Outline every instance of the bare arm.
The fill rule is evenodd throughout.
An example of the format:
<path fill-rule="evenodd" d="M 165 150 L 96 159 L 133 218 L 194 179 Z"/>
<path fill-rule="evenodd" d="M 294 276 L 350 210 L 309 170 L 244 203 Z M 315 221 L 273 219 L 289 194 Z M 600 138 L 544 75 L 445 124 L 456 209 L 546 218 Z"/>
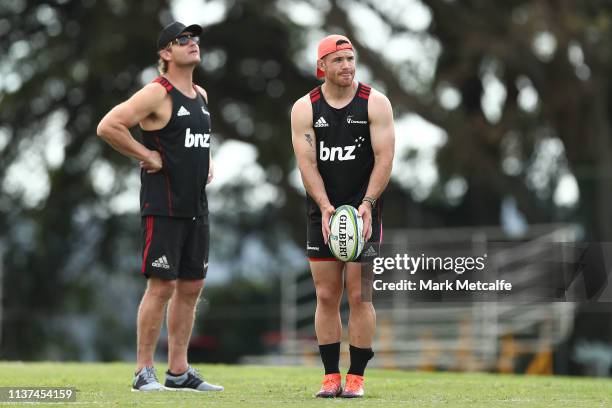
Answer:
<path fill-rule="evenodd" d="M 378 199 L 388 184 L 392 168 L 395 146 L 395 139 L 392 107 L 387 97 L 375 90 L 371 95 L 368 106 L 370 125 L 370 130 L 371 142 L 374 154 L 375 161 L 365 196 Z M 359 208 L 359 212 L 364 218 L 364 234 L 368 239 L 371 235 L 371 205 L 363 201 Z M 365 219 L 369 216 L 369 220 Z"/>
<path fill-rule="evenodd" d="M 392 168 L 395 146 L 395 139 L 393 115 L 391 104 L 387 97 L 382 94 L 377 92 L 372 92 L 372 99 L 369 103 L 370 129 L 371 141 L 375 159 L 374 167 L 371 175 L 366 193 L 366 196 L 378 199 L 386 187 L 389 181 Z"/>
<path fill-rule="evenodd" d="M 98 125 L 97 130 L 98 135 L 115 149 L 126 156 L 137 159 L 141 162 L 141 166 L 150 172 L 160 171 L 162 165 L 161 158 L 158 152 L 147 149 L 144 145 L 135 140 L 128 130 L 139 123 L 158 109 L 166 96 L 166 92 L 163 87 L 157 84 L 149 84 L 135 94 L 128 100 L 116 106 L 104 116 Z"/>
<path fill-rule="evenodd" d="M 305 188 L 310 197 L 314 200 L 321 210 L 322 216 L 322 230 L 325 243 L 327 243 L 329 232 L 329 219 L 335 210 L 331 204 L 327 195 L 323 181 L 317 167 L 316 146 L 316 140 L 314 130 L 312 126 L 312 108 L 309 99 L 305 96 L 297 101 L 294 105 L 291 114 L 292 142 L 302 180 Z"/>
<path fill-rule="evenodd" d="M 214 164 L 211 153 L 211 151 L 209 148 L 209 170 L 206 184 L 208 184 L 213 180 L 214 174 Z M 203 88 L 198 85 L 195 85 L 195 86 L 197 90 L 203 97 L 207 104 L 208 104 L 208 100 L 207 93 Z"/>

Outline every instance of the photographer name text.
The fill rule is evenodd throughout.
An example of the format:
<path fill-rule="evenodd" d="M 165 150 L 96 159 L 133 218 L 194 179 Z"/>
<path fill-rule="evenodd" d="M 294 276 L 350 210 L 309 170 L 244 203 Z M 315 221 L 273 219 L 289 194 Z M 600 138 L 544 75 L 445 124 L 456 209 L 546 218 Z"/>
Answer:
<path fill-rule="evenodd" d="M 417 282 L 408 280 L 402 280 L 394 282 L 385 282 L 379 279 L 373 281 L 373 289 L 377 291 L 467 291 L 512 291 L 512 284 L 503 280 L 497 280 L 489 282 L 478 281 L 458 280 L 451 281 L 447 280 L 442 282 L 431 280 L 421 280 Z"/>

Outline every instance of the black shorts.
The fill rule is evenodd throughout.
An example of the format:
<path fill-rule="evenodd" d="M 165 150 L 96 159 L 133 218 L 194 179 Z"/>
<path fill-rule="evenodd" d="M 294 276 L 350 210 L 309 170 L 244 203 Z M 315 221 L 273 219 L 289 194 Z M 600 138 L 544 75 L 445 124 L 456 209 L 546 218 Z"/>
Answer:
<path fill-rule="evenodd" d="M 321 213 L 311 215 L 307 216 L 307 242 L 306 246 L 307 252 L 307 256 L 310 261 L 337 261 L 328 246 L 324 242 L 322 234 Z M 365 258 L 372 258 L 378 256 L 383 235 L 382 228 L 382 212 L 376 207 L 372 212 L 372 234 L 370 238 L 366 243 L 359 257 L 354 262 L 365 262 Z"/>
<path fill-rule="evenodd" d="M 208 266 L 209 242 L 209 227 L 207 215 L 198 217 L 185 218 L 161 216 L 142 216 L 142 240 L 143 244 L 141 273 L 147 278 L 154 277 L 167 280 L 184 279 L 194 280 L 206 278 Z"/>

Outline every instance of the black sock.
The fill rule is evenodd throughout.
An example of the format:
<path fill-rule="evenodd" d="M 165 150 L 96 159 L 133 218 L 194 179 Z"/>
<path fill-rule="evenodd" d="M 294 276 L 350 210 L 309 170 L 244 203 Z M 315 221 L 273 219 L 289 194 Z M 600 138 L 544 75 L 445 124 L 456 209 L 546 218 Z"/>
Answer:
<path fill-rule="evenodd" d="M 184 372 L 180 374 L 177 374 L 173 373 L 169 370 L 167 370 L 167 373 L 172 376 L 179 377 L 177 376 L 181 376 L 187 372 L 187 371 Z"/>
<path fill-rule="evenodd" d="M 372 348 L 360 348 L 350 345 L 349 344 L 350 360 L 350 366 L 348 374 L 363 376 L 366 367 L 368 362 L 374 355 Z"/>
<path fill-rule="evenodd" d="M 336 342 L 338 343 L 334 343 L 323 345 L 319 345 L 319 349 L 321 357 L 325 370 L 325 374 L 340 373 L 339 367 L 340 351 L 340 342 Z"/>

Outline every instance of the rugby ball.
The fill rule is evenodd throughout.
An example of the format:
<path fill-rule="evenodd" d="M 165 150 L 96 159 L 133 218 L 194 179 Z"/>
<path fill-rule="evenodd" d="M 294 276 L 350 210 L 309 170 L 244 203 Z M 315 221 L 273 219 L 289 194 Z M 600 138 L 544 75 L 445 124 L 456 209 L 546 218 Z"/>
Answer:
<path fill-rule="evenodd" d="M 345 262 L 351 262 L 358 258 L 364 246 L 363 231 L 363 220 L 358 215 L 358 210 L 349 205 L 343 205 L 336 209 L 330 220 L 330 232 L 328 245 L 333 255 L 339 260 Z"/>

